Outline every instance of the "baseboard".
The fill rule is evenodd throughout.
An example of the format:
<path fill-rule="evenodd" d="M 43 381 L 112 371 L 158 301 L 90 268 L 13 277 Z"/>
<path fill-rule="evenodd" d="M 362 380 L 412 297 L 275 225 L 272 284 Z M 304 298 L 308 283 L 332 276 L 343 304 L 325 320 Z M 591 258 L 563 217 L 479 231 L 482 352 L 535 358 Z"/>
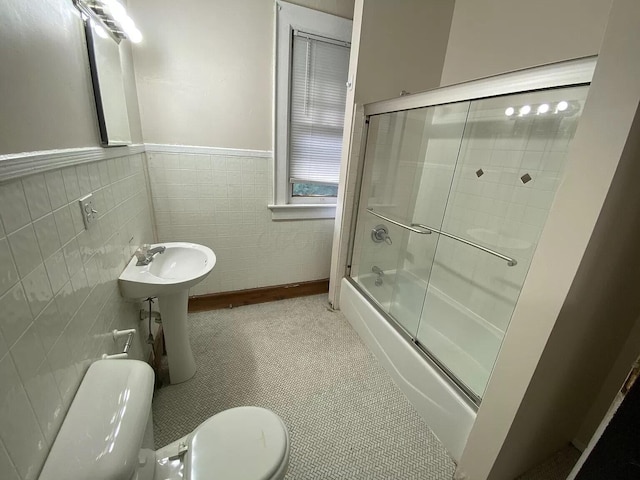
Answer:
<path fill-rule="evenodd" d="M 263 287 L 251 289 L 194 296 L 190 297 L 188 311 L 195 312 L 242 306 L 268 302 L 304 296 L 328 293 L 329 285 L 329 279 L 311 281 L 282 285 Z"/>

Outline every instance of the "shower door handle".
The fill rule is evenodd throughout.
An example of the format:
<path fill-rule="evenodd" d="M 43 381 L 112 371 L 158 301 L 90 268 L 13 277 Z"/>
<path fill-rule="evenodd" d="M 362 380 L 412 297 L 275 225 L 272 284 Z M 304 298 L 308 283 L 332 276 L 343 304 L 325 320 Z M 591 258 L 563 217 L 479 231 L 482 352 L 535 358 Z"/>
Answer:
<path fill-rule="evenodd" d="M 414 226 L 418 226 L 425 229 L 429 229 L 431 231 L 441 235 L 452 239 L 470 246 L 475 248 L 506 261 L 508 266 L 512 267 L 518 264 L 517 260 L 511 257 L 505 255 L 463 238 L 441 230 L 421 224 L 413 224 Z"/>
<path fill-rule="evenodd" d="M 417 229 L 412 226 L 406 225 L 390 218 L 377 212 L 370 208 L 367 208 L 367 211 L 373 215 L 395 225 L 418 234 L 429 234 L 433 233 L 429 230 L 426 231 Z"/>

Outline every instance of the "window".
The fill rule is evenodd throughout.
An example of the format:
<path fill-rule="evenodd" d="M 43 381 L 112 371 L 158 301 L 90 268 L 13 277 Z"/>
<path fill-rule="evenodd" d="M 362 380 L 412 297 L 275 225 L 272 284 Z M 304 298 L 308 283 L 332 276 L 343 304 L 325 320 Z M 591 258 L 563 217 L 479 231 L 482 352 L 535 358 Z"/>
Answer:
<path fill-rule="evenodd" d="M 275 205 L 271 205 L 274 219 L 311 218 L 333 218 L 335 211 L 340 166 L 350 49 L 351 21 L 284 2 L 277 2 L 276 118 L 275 164 L 276 168 Z"/>

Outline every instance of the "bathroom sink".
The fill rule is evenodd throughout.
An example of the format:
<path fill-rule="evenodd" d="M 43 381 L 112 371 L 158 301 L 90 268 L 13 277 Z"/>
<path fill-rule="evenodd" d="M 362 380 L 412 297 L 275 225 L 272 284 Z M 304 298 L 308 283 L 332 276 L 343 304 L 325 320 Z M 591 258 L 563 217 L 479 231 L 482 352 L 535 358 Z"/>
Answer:
<path fill-rule="evenodd" d="M 170 242 L 154 245 L 150 247 L 162 246 L 166 247 L 164 253 L 156 254 L 153 260 L 147 265 L 136 266 L 137 260 L 135 255 L 130 261 L 119 278 L 121 292 L 124 297 L 135 298 L 143 298 L 175 293 L 187 289 L 203 280 L 212 270 L 216 262 L 216 257 L 213 251 L 207 247 L 196 244 L 181 242 Z"/>
<path fill-rule="evenodd" d="M 118 279 L 122 296 L 130 298 L 158 297 L 162 325 L 169 367 L 169 375 L 171 384 L 184 382 L 192 377 L 196 371 L 196 366 L 190 345 L 187 318 L 189 288 L 203 280 L 212 270 L 216 262 L 216 256 L 212 250 L 202 245 L 182 242 L 170 242 L 150 246 L 149 252 L 155 250 L 154 255 L 142 256 L 141 260 L 149 262 L 145 265 L 137 265 L 139 259 L 134 255 Z"/>

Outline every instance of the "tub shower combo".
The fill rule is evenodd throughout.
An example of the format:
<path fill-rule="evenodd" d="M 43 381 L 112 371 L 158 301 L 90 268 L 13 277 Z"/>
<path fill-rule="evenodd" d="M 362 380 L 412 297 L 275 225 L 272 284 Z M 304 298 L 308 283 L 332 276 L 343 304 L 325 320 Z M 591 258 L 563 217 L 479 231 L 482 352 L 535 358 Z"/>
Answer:
<path fill-rule="evenodd" d="M 385 365 L 455 459 L 460 457 L 490 376 L 562 176 L 568 151 L 582 111 L 596 60 L 589 58 L 515 72 L 365 106 L 364 150 L 358 177 L 359 199 L 357 203 L 346 276 L 342 283 L 340 307 L 351 323 Z"/>

